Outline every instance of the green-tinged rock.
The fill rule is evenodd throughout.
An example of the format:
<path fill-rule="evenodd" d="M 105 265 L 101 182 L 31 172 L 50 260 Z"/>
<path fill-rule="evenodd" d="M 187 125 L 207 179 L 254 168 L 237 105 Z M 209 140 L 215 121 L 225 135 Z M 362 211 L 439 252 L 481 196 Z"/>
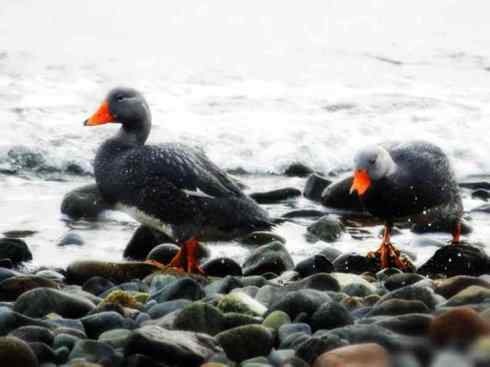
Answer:
<path fill-rule="evenodd" d="M 267 310 L 267 308 L 259 302 L 245 293 L 241 292 L 234 292 L 224 296 L 218 303 L 217 307 L 223 312 L 234 312 L 247 314 L 256 316 L 260 316 L 264 315 Z"/>
<path fill-rule="evenodd" d="M 294 267 L 294 263 L 285 246 L 281 242 L 275 241 L 269 244 L 263 245 L 253 250 L 245 260 L 243 264 L 243 273 L 245 276 L 252 275 L 259 275 L 271 272 L 276 274 L 280 274 L 287 270 L 292 270 Z"/>
<path fill-rule="evenodd" d="M 36 356 L 32 350 L 27 343 L 15 337 L 0 337 L 0 361 L 2 366 L 9 367 L 17 367 L 15 366 L 24 367 L 37 367 L 39 364 Z"/>
<path fill-rule="evenodd" d="M 317 221 L 308 227 L 307 228 L 308 233 L 321 240 L 327 242 L 333 242 L 340 238 L 344 230 L 344 227 L 340 221 L 336 218 L 330 215 L 327 215 L 322 217 Z"/>
<path fill-rule="evenodd" d="M 0 301 L 14 301 L 22 294 L 32 289 L 41 287 L 57 289 L 60 286 L 54 281 L 46 278 L 35 276 L 23 275 L 25 276 L 19 276 L 13 277 L 3 280 L 0 284 Z"/>
<path fill-rule="evenodd" d="M 206 361 L 213 355 L 222 351 L 214 338 L 206 334 L 183 331 L 169 330 L 153 325 L 147 325 L 135 330 L 134 330 L 129 338 L 128 343 L 124 351 L 126 356 L 134 354 L 144 354 L 157 361 L 171 365 L 178 365 L 192 367 L 198 367 Z"/>
<path fill-rule="evenodd" d="M 274 342 L 274 338 L 272 332 L 268 329 L 260 325 L 247 325 L 227 330 L 227 331 L 217 334 L 216 339 L 223 348 L 227 356 L 232 360 L 239 362 L 258 356 L 267 356 L 272 349 Z"/>
<path fill-rule="evenodd" d="M 51 313 L 55 313 L 66 318 L 79 318 L 84 316 L 95 308 L 95 306 L 91 301 L 57 290 L 49 288 L 36 288 L 21 295 L 16 301 L 13 308 L 15 311 L 30 317 L 41 318 Z"/>
<path fill-rule="evenodd" d="M 448 306 L 459 306 L 469 304 L 478 304 L 490 301 L 490 289 L 485 287 L 477 286 L 471 286 L 461 291 L 449 299 L 446 304 Z"/>
<path fill-rule="evenodd" d="M 282 311 L 278 310 L 274 311 L 268 315 L 265 319 L 262 324 L 263 326 L 271 329 L 277 332 L 281 326 L 287 324 L 291 323 L 291 319 L 288 314 Z"/>
<path fill-rule="evenodd" d="M 106 343 L 110 345 L 114 348 L 125 348 L 132 331 L 125 329 L 113 329 L 103 333 L 98 337 L 98 341 Z"/>
<path fill-rule="evenodd" d="M 178 315 L 174 321 L 174 329 L 181 330 L 191 331 L 208 334 L 213 336 L 226 329 L 225 321 L 225 317 L 219 309 L 211 305 L 200 302 L 195 302 L 185 307 Z"/>

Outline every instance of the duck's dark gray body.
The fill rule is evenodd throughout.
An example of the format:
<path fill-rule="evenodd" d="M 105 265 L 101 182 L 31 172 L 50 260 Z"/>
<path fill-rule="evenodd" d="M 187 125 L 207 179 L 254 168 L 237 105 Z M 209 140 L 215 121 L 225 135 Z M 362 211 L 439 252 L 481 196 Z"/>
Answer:
<path fill-rule="evenodd" d="M 125 138 L 123 133 L 105 142 L 99 149 L 95 161 L 95 175 L 97 183 L 105 199 L 124 210 L 144 224 L 164 232 L 178 241 L 184 241 L 193 237 L 204 240 L 230 239 L 253 231 L 271 228 L 271 221 L 266 212 L 242 192 L 238 187 L 226 174 L 210 161 L 202 151 L 182 144 L 139 145 Z"/>
<path fill-rule="evenodd" d="M 372 185 L 360 199 L 365 208 L 373 215 L 392 223 L 402 218 L 412 218 L 417 222 L 429 222 L 437 220 L 444 216 L 446 221 L 457 223 L 463 214 L 463 207 L 456 179 L 448 158 L 440 148 L 430 143 L 419 141 L 413 141 L 405 143 L 387 143 L 382 145 L 390 154 L 397 167 L 396 171 L 379 180 L 373 181 Z"/>

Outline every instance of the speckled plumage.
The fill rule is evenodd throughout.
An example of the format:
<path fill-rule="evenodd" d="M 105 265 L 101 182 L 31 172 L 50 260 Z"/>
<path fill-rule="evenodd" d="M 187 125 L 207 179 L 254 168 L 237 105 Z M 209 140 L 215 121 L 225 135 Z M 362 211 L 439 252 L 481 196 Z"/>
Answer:
<path fill-rule="evenodd" d="M 171 143 L 156 145 L 144 145 L 150 131 L 151 119 L 148 108 L 140 109 L 135 116 L 126 115 L 126 121 L 121 121 L 122 127 L 117 135 L 103 143 L 96 154 L 94 168 L 96 180 L 102 194 L 106 200 L 124 209 L 142 223 L 166 233 L 179 242 L 195 237 L 199 239 L 228 239 L 256 230 L 270 228 L 272 223 L 266 212 L 251 199 L 245 195 L 227 174 L 210 161 L 201 150 L 183 144 Z M 146 103 L 139 93 L 130 89 L 117 89 L 108 95 L 110 111 L 116 119 L 119 115 L 117 99 L 121 94 L 139 100 L 138 107 Z"/>
<path fill-rule="evenodd" d="M 389 153 L 396 166 L 396 170 L 377 180 L 373 180 L 372 185 L 361 198 L 361 202 L 370 213 L 391 223 L 398 219 L 410 217 L 419 222 L 431 222 L 439 219 L 444 216 L 446 220 L 457 224 L 463 213 L 462 203 L 456 179 L 448 158 L 440 148 L 430 143 L 421 141 L 412 141 L 403 143 L 396 142 L 381 144 Z"/>

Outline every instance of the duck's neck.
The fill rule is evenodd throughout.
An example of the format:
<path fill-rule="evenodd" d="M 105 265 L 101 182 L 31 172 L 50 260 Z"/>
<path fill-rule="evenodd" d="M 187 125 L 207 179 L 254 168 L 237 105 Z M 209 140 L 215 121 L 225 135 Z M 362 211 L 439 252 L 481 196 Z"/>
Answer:
<path fill-rule="evenodd" d="M 151 127 L 151 121 L 149 119 L 142 121 L 137 121 L 122 125 L 119 131 L 113 139 L 113 140 L 118 142 L 124 145 L 144 145 L 150 133 Z"/>

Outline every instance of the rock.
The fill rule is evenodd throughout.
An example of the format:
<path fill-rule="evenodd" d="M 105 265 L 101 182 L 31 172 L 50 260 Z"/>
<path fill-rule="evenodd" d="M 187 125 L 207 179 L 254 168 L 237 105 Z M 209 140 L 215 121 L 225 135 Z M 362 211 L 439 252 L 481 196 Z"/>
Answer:
<path fill-rule="evenodd" d="M 218 294 L 228 294 L 233 290 L 237 288 L 243 288 L 243 284 L 238 278 L 231 276 L 225 276 L 227 277 L 217 280 L 216 280 L 209 284 L 205 288 L 205 292 L 207 296 L 214 296 Z"/>
<path fill-rule="evenodd" d="M 480 189 L 476 189 L 478 190 L 474 190 L 471 194 L 471 197 L 475 199 L 480 199 L 484 201 L 488 201 L 490 198 L 490 190 Z"/>
<path fill-rule="evenodd" d="M 224 316 L 218 308 L 201 302 L 194 302 L 183 309 L 177 316 L 174 321 L 174 329 L 179 330 L 191 331 L 208 334 L 213 336 L 225 330 L 226 326 L 226 321 Z"/>
<path fill-rule="evenodd" d="M 156 319 L 164 316 L 174 311 L 183 309 L 185 307 L 191 304 L 191 301 L 184 299 L 176 299 L 178 300 L 166 301 L 168 302 L 157 303 L 148 309 L 148 313 L 152 319 Z"/>
<path fill-rule="evenodd" d="M 109 330 L 123 328 L 127 325 L 124 318 L 119 313 L 112 311 L 107 312 L 101 312 L 94 314 L 86 316 L 80 319 L 83 325 L 85 330 L 88 337 L 92 339 L 96 339 L 103 333 Z"/>
<path fill-rule="evenodd" d="M 214 258 L 208 261 L 201 266 L 201 269 L 209 276 L 219 277 L 234 276 L 242 276 L 242 269 L 240 265 L 234 260 L 230 258 L 222 257 L 217 257 L 219 258 Z"/>
<path fill-rule="evenodd" d="M 297 356 L 308 363 L 310 367 L 314 362 L 320 355 L 324 353 L 347 345 L 347 343 L 336 336 L 329 335 L 321 338 L 317 337 L 311 337 L 303 341 L 295 348 Z"/>
<path fill-rule="evenodd" d="M 287 239 L 279 235 L 272 232 L 262 231 L 255 231 L 240 239 L 239 238 L 239 242 L 243 244 L 248 245 L 260 246 L 268 244 L 275 241 L 285 244 Z"/>
<path fill-rule="evenodd" d="M 307 258 L 300 262 L 296 265 L 295 269 L 299 274 L 302 278 L 318 273 L 331 273 L 334 269 L 333 265 L 325 256 L 321 255 L 314 255 L 314 256 Z"/>
<path fill-rule="evenodd" d="M 279 340 L 281 344 L 284 342 L 293 335 L 298 334 L 303 334 L 307 336 L 311 336 L 312 332 L 310 325 L 309 325 L 305 323 L 290 323 L 279 326 L 278 333 Z"/>
<path fill-rule="evenodd" d="M 113 329 L 104 332 L 98 336 L 98 341 L 100 342 L 108 344 L 116 349 L 119 348 L 123 349 L 126 347 L 129 337 L 131 334 L 131 330 L 123 329 Z"/>
<path fill-rule="evenodd" d="M 125 363 L 124 367 L 165 367 L 168 365 L 161 364 L 146 356 L 141 354 L 134 354 L 130 356 L 129 356 L 125 359 Z M 212 367 L 221 367 L 221 365 L 219 366 L 209 366 Z"/>
<path fill-rule="evenodd" d="M 227 330 L 227 331 L 217 334 L 216 339 L 223 348 L 226 354 L 231 360 L 239 362 L 243 361 L 247 359 L 259 356 L 267 356 L 270 352 L 274 344 L 274 340 L 272 332 L 268 329 L 259 325 L 247 325 Z"/>
<path fill-rule="evenodd" d="M 434 293 L 433 290 L 422 286 L 410 285 L 395 290 L 385 295 L 379 300 L 377 304 L 380 304 L 388 300 L 395 299 L 399 299 L 417 301 L 417 300 L 423 302 L 429 309 L 433 310 L 438 303 L 439 302 Z"/>
<path fill-rule="evenodd" d="M 174 257 L 180 249 L 180 247 L 172 243 L 165 243 L 156 246 L 152 249 L 147 256 L 146 260 L 153 260 L 158 262 L 162 264 L 169 264 Z M 199 243 L 198 252 L 197 256 L 199 260 L 207 257 L 209 257 L 209 250 L 201 243 Z"/>
<path fill-rule="evenodd" d="M 329 291 L 336 292 L 340 291 L 340 287 L 339 283 L 331 274 L 323 273 L 318 273 L 297 281 L 291 282 L 285 286 L 285 289 L 289 291 L 294 290 L 308 289 L 322 291 Z"/>
<path fill-rule="evenodd" d="M 333 264 L 333 263 L 342 253 L 341 251 L 333 247 L 326 247 L 322 249 L 318 254 L 324 256 Z"/>
<path fill-rule="evenodd" d="M 262 326 L 266 327 L 275 331 L 276 332 L 278 332 L 279 328 L 284 325 L 292 323 L 291 322 L 291 320 L 288 314 L 282 311 L 275 311 L 271 313 L 263 320 Z"/>
<path fill-rule="evenodd" d="M 58 333 L 54 338 L 53 345 L 52 343 L 53 348 L 57 349 L 62 347 L 66 347 L 67 348 L 71 351 L 76 343 L 80 340 L 82 339 L 78 337 L 73 335 L 62 333 Z"/>
<path fill-rule="evenodd" d="M 310 167 L 302 163 L 298 162 L 293 162 L 286 167 L 283 173 L 285 176 L 294 177 L 305 177 L 313 173 L 313 169 Z"/>
<path fill-rule="evenodd" d="M 45 322 L 38 320 L 33 319 L 29 317 L 23 315 L 8 308 L 4 307 L 0 307 L 0 335 L 6 335 L 12 331 L 20 327 L 25 326 L 40 326 L 44 327 L 51 328 L 50 325 Z"/>
<path fill-rule="evenodd" d="M 280 217 L 286 219 L 305 218 L 319 218 L 327 214 L 325 211 L 318 210 L 312 209 L 296 209 L 287 212 Z"/>
<path fill-rule="evenodd" d="M 182 278 L 173 282 L 166 286 L 156 293 L 151 296 L 151 299 L 155 299 L 159 303 L 171 300 L 180 299 L 187 299 L 193 301 L 198 300 L 204 297 L 205 295 L 204 291 L 200 285 L 194 280 L 190 278 Z"/>
<path fill-rule="evenodd" d="M 280 274 L 286 270 L 290 270 L 294 268 L 293 260 L 282 243 L 276 241 L 269 244 L 261 246 L 253 250 L 245 260 L 243 264 L 243 271 L 244 275 L 258 275 L 270 272 Z"/>
<path fill-rule="evenodd" d="M 448 299 L 452 297 L 458 293 L 471 286 L 478 286 L 490 289 L 490 282 L 480 278 L 469 276 L 455 276 L 450 278 L 437 280 L 434 283 L 435 287 L 434 288 L 435 292 Z"/>
<path fill-rule="evenodd" d="M 114 350 L 109 344 L 87 339 L 88 340 L 81 340 L 77 342 L 71 351 L 69 355 L 69 360 L 77 359 L 78 358 L 83 359 L 88 362 L 96 363 L 100 363 L 106 366 L 110 366 L 119 365 L 121 358 L 116 354 Z"/>
<path fill-rule="evenodd" d="M 82 238 L 79 233 L 73 232 L 69 232 L 66 234 L 59 240 L 57 245 L 60 246 L 76 245 L 79 246 L 84 244 L 84 242 Z"/>
<path fill-rule="evenodd" d="M 477 367 L 482 367 L 490 365 L 490 336 L 485 336 L 478 339 L 471 345 L 470 350 L 470 354 L 472 358 L 476 363 L 475 363 Z"/>
<path fill-rule="evenodd" d="M 0 360 L 3 366 L 8 366 L 37 367 L 39 364 L 36 356 L 28 344 L 21 340 L 15 337 L 8 336 L 6 337 L 0 337 Z"/>
<path fill-rule="evenodd" d="M 292 349 L 280 349 L 278 350 L 273 350 L 270 354 L 268 358 L 268 359 L 273 366 L 282 366 L 290 360 L 295 357 L 295 351 Z"/>
<path fill-rule="evenodd" d="M 430 313 L 431 311 L 423 302 L 416 300 L 390 299 L 380 303 L 379 302 L 369 311 L 368 316 L 387 315 L 393 316 L 411 313 Z"/>
<path fill-rule="evenodd" d="M 61 283 L 65 281 L 65 276 L 58 271 L 49 269 L 43 269 L 45 270 L 40 270 L 35 273 L 34 275 L 38 277 L 44 278 L 50 280 Z"/>
<path fill-rule="evenodd" d="M 322 194 L 327 186 L 331 184 L 331 181 L 319 174 L 313 173 L 306 179 L 303 195 L 307 198 L 314 201 L 320 201 Z"/>
<path fill-rule="evenodd" d="M 256 316 L 260 316 L 264 315 L 267 310 L 265 306 L 253 298 L 242 292 L 234 292 L 227 295 L 220 299 L 217 305 L 220 310 L 225 313 L 230 312 L 234 312 Z"/>
<path fill-rule="evenodd" d="M 460 182 L 459 185 L 460 187 L 474 190 L 479 189 L 490 190 L 490 182 L 473 180 L 466 180 L 468 181 Z"/>
<path fill-rule="evenodd" d="M 388 352 L 380 345 L 373 343 L 368 343 L 364 344 L 358 344 L 341 347 L 325 353 L 319 356 L 314 363 L 312 367 L 333 367 L 337 366 L 354 367 L 369 367 L 373 366 L 380 367 L 387 367 L 391 366 Z"/>
<path fill-rule="evenodd" d="M 9 336 L 15 337 L 20 339 L 28 343 L 35 342 L 39 342 L 44 343 L 48 345 L 52 345 L 54 341 L 54 335 L 52 331 L 45 327 L 30 325 L 32 326 L 26 326 L 20 327 L 16 329 L 9 333 Z"/>
<path fill-rule="evenodd" d="M 95 308 L 94 304 L 88 300 L 78 297 L 50 288 L 36 288 L 21 295 L 16 301 L 13 310 L 27 316 L 40 318 L 50 313 L 57 313 L 57 314 L 67 318 L 77 318 L 82 317 Z"/>
<path fill-rule="evenodd" d="M 353 324 L 354 320 L 349 311 L 342 305 L 334 301 L 330 301 L 322 304 L 313 314 L 311 318 L 311 324 L 313 331 L 324 329 L 328 330 L 347 325 Z"/>
<path fill-rule="evenodd" d="M 307 289 L 295 291 L 286 293 L 286 294 L 273 302 L 268 311 L 270 313 L 273 311 L 279 310 L 288 314 L 293 320 L 302 313 L 304 313 L 310 316 L 324 303 L 330 301 L 330 297 L 323 292 Z"/>
<path fill-rule="evenodd" d="M 36 276 L 24 275 L 26 276 L 21 276 L 11 277 L 0 282 L 0 301 L 15 301 L 19 296 L 28 291 L 33 289 L 42 287 L 49 288 L 58 289 L 58 283 L 48 279 Z"/>
<path fill-rule="evenodd" d="M 380 266 L 375 258 L 353 254 L 344 254 L 335 259 L 333 263 L 335 271 L 338 272 L 360 274 L 367 272 L 376 273 L 380 270 Z"/>
<path fill-rule="evenodd" d="M 23 275 L 15 271 L 9 269 L 3 268 L 0 267 L 0 282 L 6 279 L 17 276 L 20 276 Z"/>
<path fill-rule="evenodd" d="M 479 304 L 481 303 L 490 302 L 490 289 L 486 287 L 476 286 L 471 286 L 466 288 L 455 295 L 448 300 L 445 305 L 448 306 L 458 306 L 472 304 Z"/>
<path fill-rule="evenodd" d="M 10 259 L 14 265 L 18 265 L 18 264 L 23 262 L 32 260 L 32 254 L 29 249 L 27 245 L 23 240 L 15 238 L 0 238 L 0 259 Z"/>
<path fill-rule="evenodd" d="M 465 275 L 479 276 L 488 272 L 488 267 L 489 259 L 483 250 L 467 245 L 460 244 L 458 245 L 451 245 L 438 249 L 433 256 L 423 265 L 418 269 L 418 273 L 425 275 L 429 275 L 444 274 L 448 276 Z"/>
<path fill-rule="evenodd" d="M 105 278 L 99 276 L 96 276 L 92 277 L 84 283 L 82 289 L 85 291 L 97 296 L 114 287 L 115 287 L 115 284 L 111 281 Z"/>
<path fill-rule="evenodd" d="M 29 346 L 36 356 L 39 362 L 43 367 L 45 363 L 54 363 L 58 361 L 58 357 L 54 350 L 47 345 L 43 343 L 39 342 L 30 342 Z M 59 351 L 61 359 L 65 360 L 69 353 L 70 352 L 66 350 L 62 350 L 64 351 Z"/>
<path fill-rule="evenodd" d="M 364 209 L 359 199 L 358 195 L 350 195 L 350 189 L 352 185 L 353 178 L 354 177 L 350 176 L 339 181 L 335 182 L 331 184 L 326 188 L 322 194 L 321 202 L 324 206 L 336 209 L 348 210 L 360 213 L 365 213 Z"/>
<path fill-rule="evenodd" d="M 145 260 L 151 250 L 158 245 L 162 243 L 173 243 L 174 241 L 161 232 L 157 231 L 145 226 L 140 226 L 134 233 L 132 237 L 126 246 L 123 255 L 126 258 L 136 260 Z"/>
<path fill-rule="evenodd" d="M 444 346 L 456 344 L 468 345 L 477 339 L 482 336 L 490 335 L 490 323 L 482 318 L 472 309 L 468 307 L 456 308 L 438 316 L 433 319 L 429 329 L 429 336 L 433 343 L 439 346 Z"/>
<path fill-rule="evenodd" d="M 438 351 L 431 364 L 431 367 L 448 367 L 446 366 L 455 367 L 476 367 L 466 356 L 462 355 L 459 351 L 448 350 Z M 484 365 L 480 367 L 485 367 Z"/>
<path fill-rule="evenodd" d="M 484 205 L 476 206 L 478 207 L 472 209 L 471 212 L 482 213 L 490 213 L 490 204 L 482 204 Z"/>
<path fill-rule="evenodd" d="M 331 275 L 338 283 L 340 287 L 340 290 L 345 291 L 345 289 L 350 287 L 361 286 L 367 288 L 370 293 L 376 292 L 376 287 L 370 283 L 365 279 L 361 276 L 355 274 L 345 273 L 332 273 Z"/>
<path fill-rule="evenodd" d="M 373 290 L 371 285 L 367 286 L 364 284 L 358 283 L 354 283 L 346 286 L 342 289 L 343 292 L 352 297 L 359 297 L 363 298 L 372 295 L 374 291 Z"/>
<path fill-rule="evenodd" d="M 90 185 L 85 185 L 72 191 L 67 193 L 62 200 L 61 208 L 61 212 L 75 220 L 83 218 L 90 219 L 95 219 L 104 211 L 113 207 L 103 200 L 102 196 L 96 184 L 88 184 Z"/>
<path fill-rule="evenodd" d="M 177 331 L 165 329 L 152 325 L 146 325 L 134 331 L 129 338 L 125 351 L 126 356 L 139 353 L 150 357 L 157 361 L 171 365 L 179 365 L 193 367 L 198 367 L 206 361 L 213 355 L 222 351 L 213 337 L 203 334 L 184 331 Z"/>
<path fill-rule="evenodd" d="M 308 233 L 321 240 L 327 242 L 333 242 L 340 238 L 344 231 L 344 227 L 340 221 L 336 218 L 330 215 L 327 215 L 322 217 L 317 221 L 309 226 L 307 228 Z"/>
<path fill-rule="evenodd" d="M 89 260 L 85 261 L 76 261 L 72 263 L 67 267 L 66 274 L 67 282 L 78 284 L 82 284 L 94 276 L 98 276 L 112 281 L 116 283 L 120 283 L 127 282 L 134 279 L 141 279 L 156 271 L 160 271 L 160 268 L 152 264 L 141 262 L 109 262 Z"/>
<path fill-rule="evenodd" d="M 406 313 L 408 314 L 393 316 L 395 317 L 384 317 L 374 323 L 373 325 L 382 327 L 388 330 L 390 330 L 396 333 L 405 335 L 421 337 L 427 335 L 430 325 L 432 321 L 432 315 L 428 314 L 412 313 Z"/>
<path fill-rule="evenodd" d="M 399 274 L 395 274 L 387 278 L 384 282 L 384 287 L 390 291 L 406 286 L 414 284 L 426 278 L 416 273 L 403 273 Z"/>
<path fill-rule="evenodd" d="M 259 192 L 250 194 L 250 197 L 260 204 L 272 204 L 276 203 L 295 198 L 301 196 L 301 191 L 295 188 L 285 188 L 264 192 Z"/>

